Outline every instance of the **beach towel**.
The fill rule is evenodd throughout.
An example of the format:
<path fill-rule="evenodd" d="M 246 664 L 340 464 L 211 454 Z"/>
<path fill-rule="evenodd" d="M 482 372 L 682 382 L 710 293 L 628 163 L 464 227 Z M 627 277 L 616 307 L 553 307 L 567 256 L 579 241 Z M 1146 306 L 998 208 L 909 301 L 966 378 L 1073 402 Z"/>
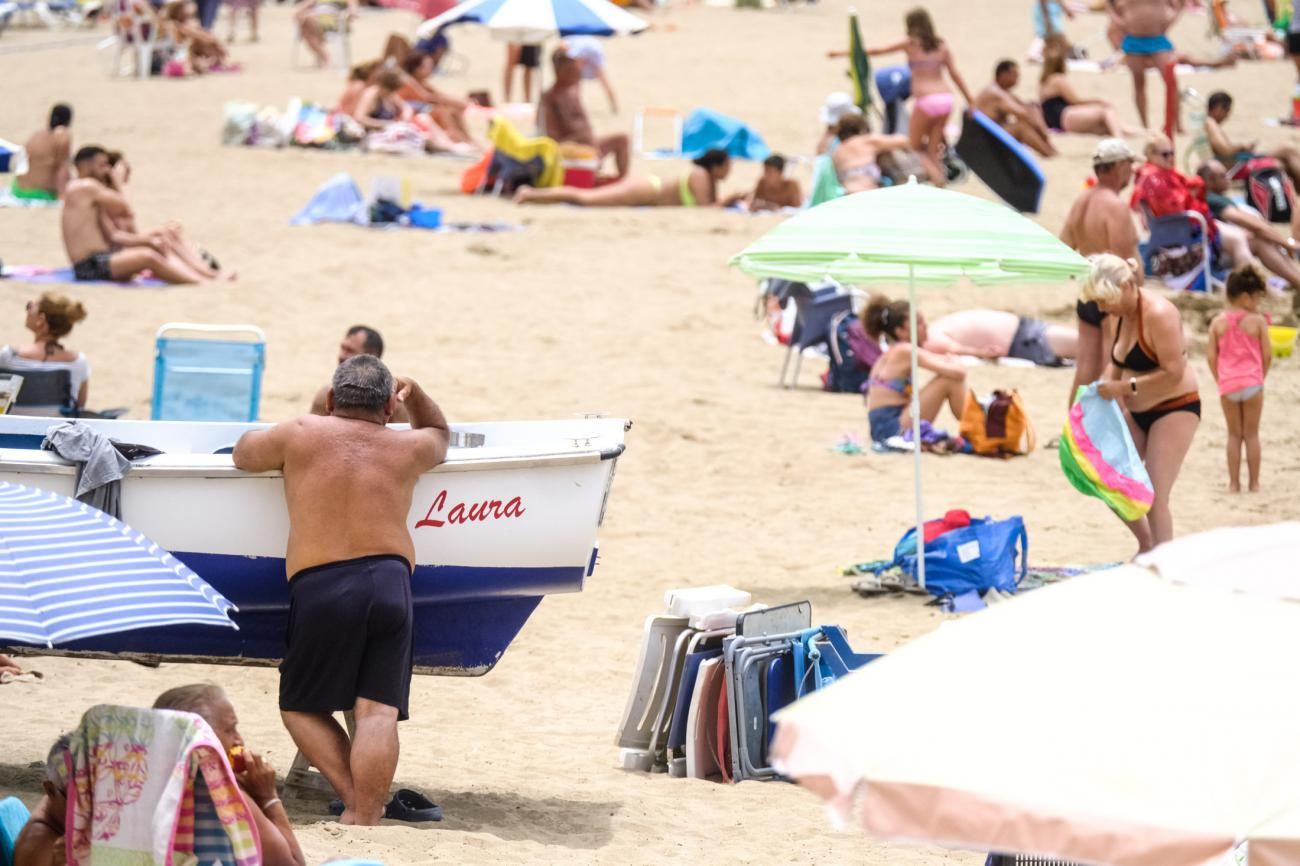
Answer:
<path fill-rule="evenodd" d="M 771 151 L 757 132 L 740 120 L 704 108 L 700 108 L 693 111 L 684 122 L 682 134 L 682 155 L 690 159 L 697 158 L 707 151 L 716 148 L 725 150 L 733 158 L 761 161 L 771 155 Z"/>
<path fill-rule="evenodd" d="M 109 285 L 131 288 L 167 287 L 171 285 L 165 281 L 151 277 L 138 276 L 129 281 L 77 281 L 71 268 L 58 268 L 45 266 L 23 265 L 0 267 L 0 278 L 17 282 L 37 285 L 75 283 Z"/>
<path fill-rule="evenodd" d="M 17 838 L 30 816 L 28 809 L 21 801 L 14 797 L 8 797 L 0 801 L 0 866 L 13 866 L 13 856 Z"/>
<path fill-rule="evenodd" d="M 260 842 L 252 814 L 239 789 L 220 742 L 203 719 L 187 713 L 103 705 L 88 709 L 70 740 L 71 780 L 68 791 L 67 866 L 178 866 L 195 852 L 195 806 L 196 778 L 201 776 L 208 795 L 230 842 L 231 860 L 226 866 L 257 866 L 261 863 Z"/>
<path fill-rule="evenodd" d="M 816 157 L 814 164 L 813 176 L 808 206 L 812 207 L 842 197 L 846 192 L 840 183 L 829 151 Z"/>
<path fill-rule="evenodd" d="M 1097 386 L 1093 384 L 1080 389 L 1078 398 L 1070 411 L 1058 448 L 1060 463 L 1068 480 L 1079 492 L 1102 499 L 1123 521 L 1134 521 L 1146 515 L 1154 501 L 1152 484 L 1119 405 L 1098 395 Z"/>
<path fill-rule="evenodd" d="M 367 225 L 369 221 L 366 201 L 354 179 L 347 172 L 341 172 L 332 177 L 316 191 L 312 198 L 290 221 L 291 225 L 305 225 L 323 222 L 337 222 Z"/>

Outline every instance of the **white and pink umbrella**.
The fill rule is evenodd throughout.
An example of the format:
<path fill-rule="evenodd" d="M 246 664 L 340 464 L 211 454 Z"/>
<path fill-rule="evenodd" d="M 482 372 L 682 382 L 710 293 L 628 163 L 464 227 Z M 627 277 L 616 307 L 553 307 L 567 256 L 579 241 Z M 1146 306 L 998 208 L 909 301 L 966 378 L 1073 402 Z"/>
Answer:
<path fill-rule="evenodd" d="M 1300 864 L 1300 523 L 1217 531 L 1167 544 L 1135 565 L 1091 574 L 1031 592 L 943 626 L 777 714 L 778 729 L 772 750 L 778 768 L 829 801 L 844 819 L 859 818 L 868 831 L 886 838 L 977 849 L 1029 853 L 1110 866 L 1190 866 L 1214 861 L 1245 840 L 1253 866 Z"/>

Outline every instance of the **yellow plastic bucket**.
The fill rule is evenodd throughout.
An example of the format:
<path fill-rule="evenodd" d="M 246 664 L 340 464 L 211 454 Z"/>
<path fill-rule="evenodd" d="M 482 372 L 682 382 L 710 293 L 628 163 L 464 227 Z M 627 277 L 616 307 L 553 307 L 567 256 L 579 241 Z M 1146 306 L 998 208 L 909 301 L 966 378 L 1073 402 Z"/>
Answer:
<path fill-rule="evenodd" d="M 1298 329 L 1293 327 L 1275 326 L 1269 326 L 1269 335 L 1274 357 L 1282 358 L 1291 356 L 1296 342 Z"/>

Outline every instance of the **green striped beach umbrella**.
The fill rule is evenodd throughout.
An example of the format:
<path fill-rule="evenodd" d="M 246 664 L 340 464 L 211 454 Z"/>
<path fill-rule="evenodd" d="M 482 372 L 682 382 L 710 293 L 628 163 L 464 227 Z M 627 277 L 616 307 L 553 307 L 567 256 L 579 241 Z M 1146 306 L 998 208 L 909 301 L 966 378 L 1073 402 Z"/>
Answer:
<path fill-rule="evenodd" d="M 731 259 L 730 264 L 751 275 L 813 283 L 828 278 L 850 285 L 908 285 L 912 333 L 916 333 L 917 285 L 951 285 L 965 278 L 978 285 L 1058 282 L 1087 273 L 1089 263 L 1045 229 L 1003 205 L 960 193 L 918 184 L 913 181 L 908 184 L 857 193 L 806 210 L 780 224 Z M 915 473 L 917 534 L 921 538 L 923 518 L 920 449 L 915 449 Z M 913 388 L 911 411 L 914 442 L 920 442 L 919 388 Z M 924 557 L 918 557 L 918 582 L 924 587 Z M 912 354 L 912 382 L 918 381 L 916 352 Z"/>
<path fill-rule="evenodd" d="M 854 85 L 854 101 L 865 116 L 872 104 L 870 62 L 863 45 L 856 11 L 851 11 L 849 17 L 849 73 Z"/>

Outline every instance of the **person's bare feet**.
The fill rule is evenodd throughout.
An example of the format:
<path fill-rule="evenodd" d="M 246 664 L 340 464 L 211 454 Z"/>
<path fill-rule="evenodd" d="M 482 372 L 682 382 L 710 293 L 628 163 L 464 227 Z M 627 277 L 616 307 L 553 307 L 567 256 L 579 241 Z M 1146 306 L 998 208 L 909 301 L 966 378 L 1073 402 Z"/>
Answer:
<path fill-rule="evenodd" d="M 1249 486 L 1249 492 L 1254 493 L 1260 492 L 1260 486 L 1259 482 L 1252 482 Z"/>
<path fill-rule="evenodd" d="M 1229 493 L 1237 494 L 1241 492 L 1241 487 L 1240 482 L 1230 482 L 1229 487 Z"/>

